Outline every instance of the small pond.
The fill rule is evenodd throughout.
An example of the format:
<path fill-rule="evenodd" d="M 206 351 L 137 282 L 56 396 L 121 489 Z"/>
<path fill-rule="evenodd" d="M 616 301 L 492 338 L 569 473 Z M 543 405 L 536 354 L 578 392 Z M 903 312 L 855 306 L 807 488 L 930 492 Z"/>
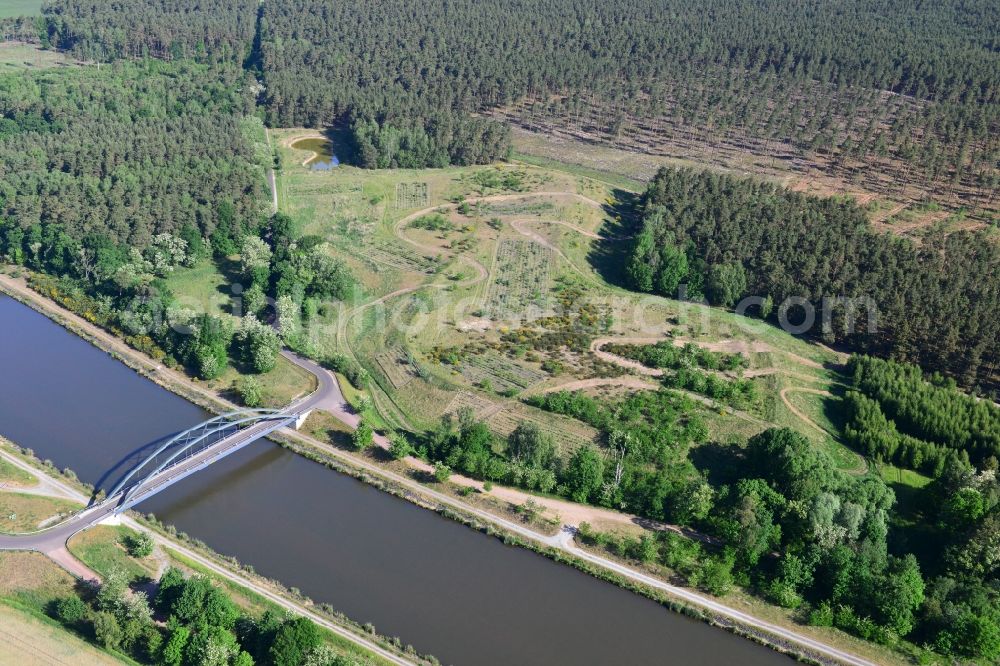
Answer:
<path fill-rule="evenodd" d="M 314 170 L 329 170 L 338 166 L 340 162 L 337 156 L 333 152 L 333 146 L 329 139 L 314 137 L 310 138 L 301 139 L 292 143 L 291 147 L 298 150 L 309 151 L 315 154 L 303 164 Z"/>

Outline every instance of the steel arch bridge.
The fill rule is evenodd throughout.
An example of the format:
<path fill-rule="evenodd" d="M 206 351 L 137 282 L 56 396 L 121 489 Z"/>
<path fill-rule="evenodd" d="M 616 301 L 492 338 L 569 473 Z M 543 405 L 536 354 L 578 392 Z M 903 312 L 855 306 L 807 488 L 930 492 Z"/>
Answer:
<path fill-rule="evenodd" d="M 121 478 L 107 494 L 106 502 L 117 501 L 116 515 L 186 477 L 235 452 L 278 429 L 295 422 L 301 416 L 296 412 L 265 409 L 246 409 L 227 413 L 212 418 L 175 435 L 156 448 L 153 452 Z"/>

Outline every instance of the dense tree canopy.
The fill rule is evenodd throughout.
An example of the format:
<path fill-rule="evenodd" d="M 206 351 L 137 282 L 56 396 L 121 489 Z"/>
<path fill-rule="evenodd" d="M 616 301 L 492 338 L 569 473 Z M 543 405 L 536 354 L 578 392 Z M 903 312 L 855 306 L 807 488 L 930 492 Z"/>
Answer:
<path fill-rule="evenodd" d="M 147 61 L 140 65 L 123 63 L 105 67 L 7 74 L 0 79 L 0 222 L 28 234 L 64 234 L 75 245 L 92 233 L 116 244 L 144 249 L 158 233 L 180 234 L 187 226 L 198 240 L 213 235 L 221 225 L 226 234 L 241 234 L 239 226 L 259 224 L 265 182 L 262 169 L 254 160 L 254 121 L 244 119 L 254 102 L 237 92 L 244 75 L 234 68 L 212 68 L 186 63 L 176 65 Z"/>
<path fill-rule="evenodd" d="M 991 382 L 1000 362 L 1000 249 L 983 233 L 932 229 L 916 242 L 873 231 L 864 211 L 847 199 L 811 197 L 758 181 L 690 170 L 662 169 L 646 191 L 642 223 L 629 256 L 628 274 L 633 288 L 675 297 L 683 284 L 689 297 L 707 296 L 717 304 L 728 305 L 748 295 L 759 299 L 750 311 L 773 316 L 786 315 L 791 324 L 803 323 L 803 310 L 793 299 L 807 300 L 816 316 L 807 332 L 853 345 L 857 350 L 918 363 L 924 368 L 950 373 L 966 385 Z M 838 298 L 857 299 L 853 330 L 850 315 L 852 309 Z"/>
<path fill-rule="evenodd" d="M 167 0 L 156 2 L 145 0 L 121 0 L 112 3 L 101 0 L 49 0 L 43 7 L 47 22 L 46 30 L 49 41 L 56 46 L 70 51 L 79 58 L 89 60 L 108 60 L 149 56 L 166 59 L 199 58 L 208 57 L 238 61 L 249 55 L 256 28 L 258 2 L 254 0 Z"/>
<path fill-rule="evenodd" d="M 996 469 L 1000 453 L 1000 408 L 988 400 L 982 400 L 957 390 L 954 382 L 935 374 L 928 382 L 918 367 L 864 356 L 853 356 L 848 365 L 854 390 L 847 395 L 848 417 L 846 432 L 848 440 L 867 455 L 937 477 L 947 471 L 949 462 Z"/>
<path fill-rule="evenodd" d="M 920 179 L 964 187 L 985 203 L 997 181 L 1000 63 L 997 48 L 998 9 L 990 0 L 915 4 L 899 0 L 810 0 L 806 2 L 727 0 L 693 3 L 682 0 L 633 0 L 625 4 L 595 0 L 529 0 L 513 3 L 496 0 L 436 0 L 415 5 L 399 0 L 377 1 L 293 0 L 265 3 L 261 31 L 261 51 L 269 122 L 284 126 L 328 124 L 354 114 L 364 119 L 359 132 L 367 151 L 383 133 L 415 143 L 447 144 L 434 138 L 439 124 L 461 126 L 470 113 L 514 105 L 513 118 L 531 125 L 537 117 L 557 118 L 590 134 L 613 138 L 628 134 L 707 144 L 732 133 L 743 149 L 768 151 L 770 141 L 789 145 L 809 160 L 819 153 L 831 158 L 829 168 L 849 169 L 850 161 L 889 157 L 919 168 L 891 173 L 897 181 Z M 483 127 L 483 146 L 495 132 Z M 393 154 L 377 151 L 382 161 Z"/>

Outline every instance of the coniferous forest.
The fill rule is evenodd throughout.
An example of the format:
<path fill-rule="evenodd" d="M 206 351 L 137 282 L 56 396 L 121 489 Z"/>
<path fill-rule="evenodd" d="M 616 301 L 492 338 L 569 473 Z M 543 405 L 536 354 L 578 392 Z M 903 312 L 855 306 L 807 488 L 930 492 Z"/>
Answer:
<path fill-rule="evenodd" d="M 769 156 L 783 154 L 856 179 L 857 163 L 877 163 L 896 191 L 918 185 L 958 194 L 967 205 L 994 206 L 1000 131 L 1000 58 L 995 27 L 1000 23 L 1000 9 L 990 0 L 915 5 L 904 0 L 852 0 L 837 3 L 728 0 L 694 3 L 678 0 L 642 0 L 626 3 L 580 0 L 508 2 L 469 0 L 442 2 L 294 0 L 265 4 L 261 48 L 269 121 L 283 126 L 323 124 L 354 116 L 408 133 L 422 126 L 432 141 L 446 145 L 450 128 L 476 112 L 499 114 L 529 127 L 571 126 L 613 143 L 628 136 L 642 142 L 672 141 L 704 145 L 710 153 L 729 143 Z M 476 127 L 496 157 L 504 147 L 486 127 Z M 394 142 L 383 156 L 407 149 Z"/>
<path fill-rule="evenodd" d="M 1000 361 L 1000 248 L 985 233 L 932 229 L 916 241 L 873 231 L 864 210 L 848 199 L 812 197 L 753 180 L 690 170 L 662 169 L 645 194 L 642 226 L 633 244 L 628 271 L 633 288 L 675 297 L 683 284 L 689 297 L 704 296 L 713 304 L 731 307 L 748 295 L 764 299 L 749 312 L 775 318 L 786 299 L 804 299 L 814 308 L 815 320 L 809 331 L 831 342 L 844 342 L 865 353 L 887 356 L 957 376 L 966 386 L 993 383 Z M 791 324 L 803 322 L 803 308 L 792 307 L 785 313 Z M 852 328 L 850 305 L 836 299 L 857 298 Z M 824 311 L 830 319 L 826 332 L 822 329 Z"/>

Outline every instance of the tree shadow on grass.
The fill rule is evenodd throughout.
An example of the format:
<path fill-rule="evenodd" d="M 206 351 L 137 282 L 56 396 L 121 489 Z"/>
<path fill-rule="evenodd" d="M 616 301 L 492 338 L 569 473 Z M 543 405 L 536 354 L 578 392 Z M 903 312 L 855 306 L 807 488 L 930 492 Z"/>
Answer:
<path fill-rule="evenodd" d="M 833 396 L 825 396 L 821 397 L 822 412 L 835 429 L 836 433 L 843 433 L 847 423 L 847 413 L 845 400 L 847 389 L 844 385 L 833 384 L 828 389 Z"/>
<path fill-rule="evenodd" d="M 734 444 L 728 444 L 717 442 L 709 442 L 690 449 L 688 456 L 696 468 L 707 475 L 707 480 L 711 485 L 716 486 L 733 483 L 742 477 L 745 461 L 742 448 Z"/>
<path fill-rule="evenodd" d="M 612 192 L 613 203 L 606 203 L 601 207 L 607 218 L 601 230 L 601 239 L 593 243 L 586 259 L 600 276 L 607 282 L 620 286 L 627 286 L 626 268 L 633 244 L 633 238 L 640 229 L 641 217 L 641 195 L 615 188 Z"/>

